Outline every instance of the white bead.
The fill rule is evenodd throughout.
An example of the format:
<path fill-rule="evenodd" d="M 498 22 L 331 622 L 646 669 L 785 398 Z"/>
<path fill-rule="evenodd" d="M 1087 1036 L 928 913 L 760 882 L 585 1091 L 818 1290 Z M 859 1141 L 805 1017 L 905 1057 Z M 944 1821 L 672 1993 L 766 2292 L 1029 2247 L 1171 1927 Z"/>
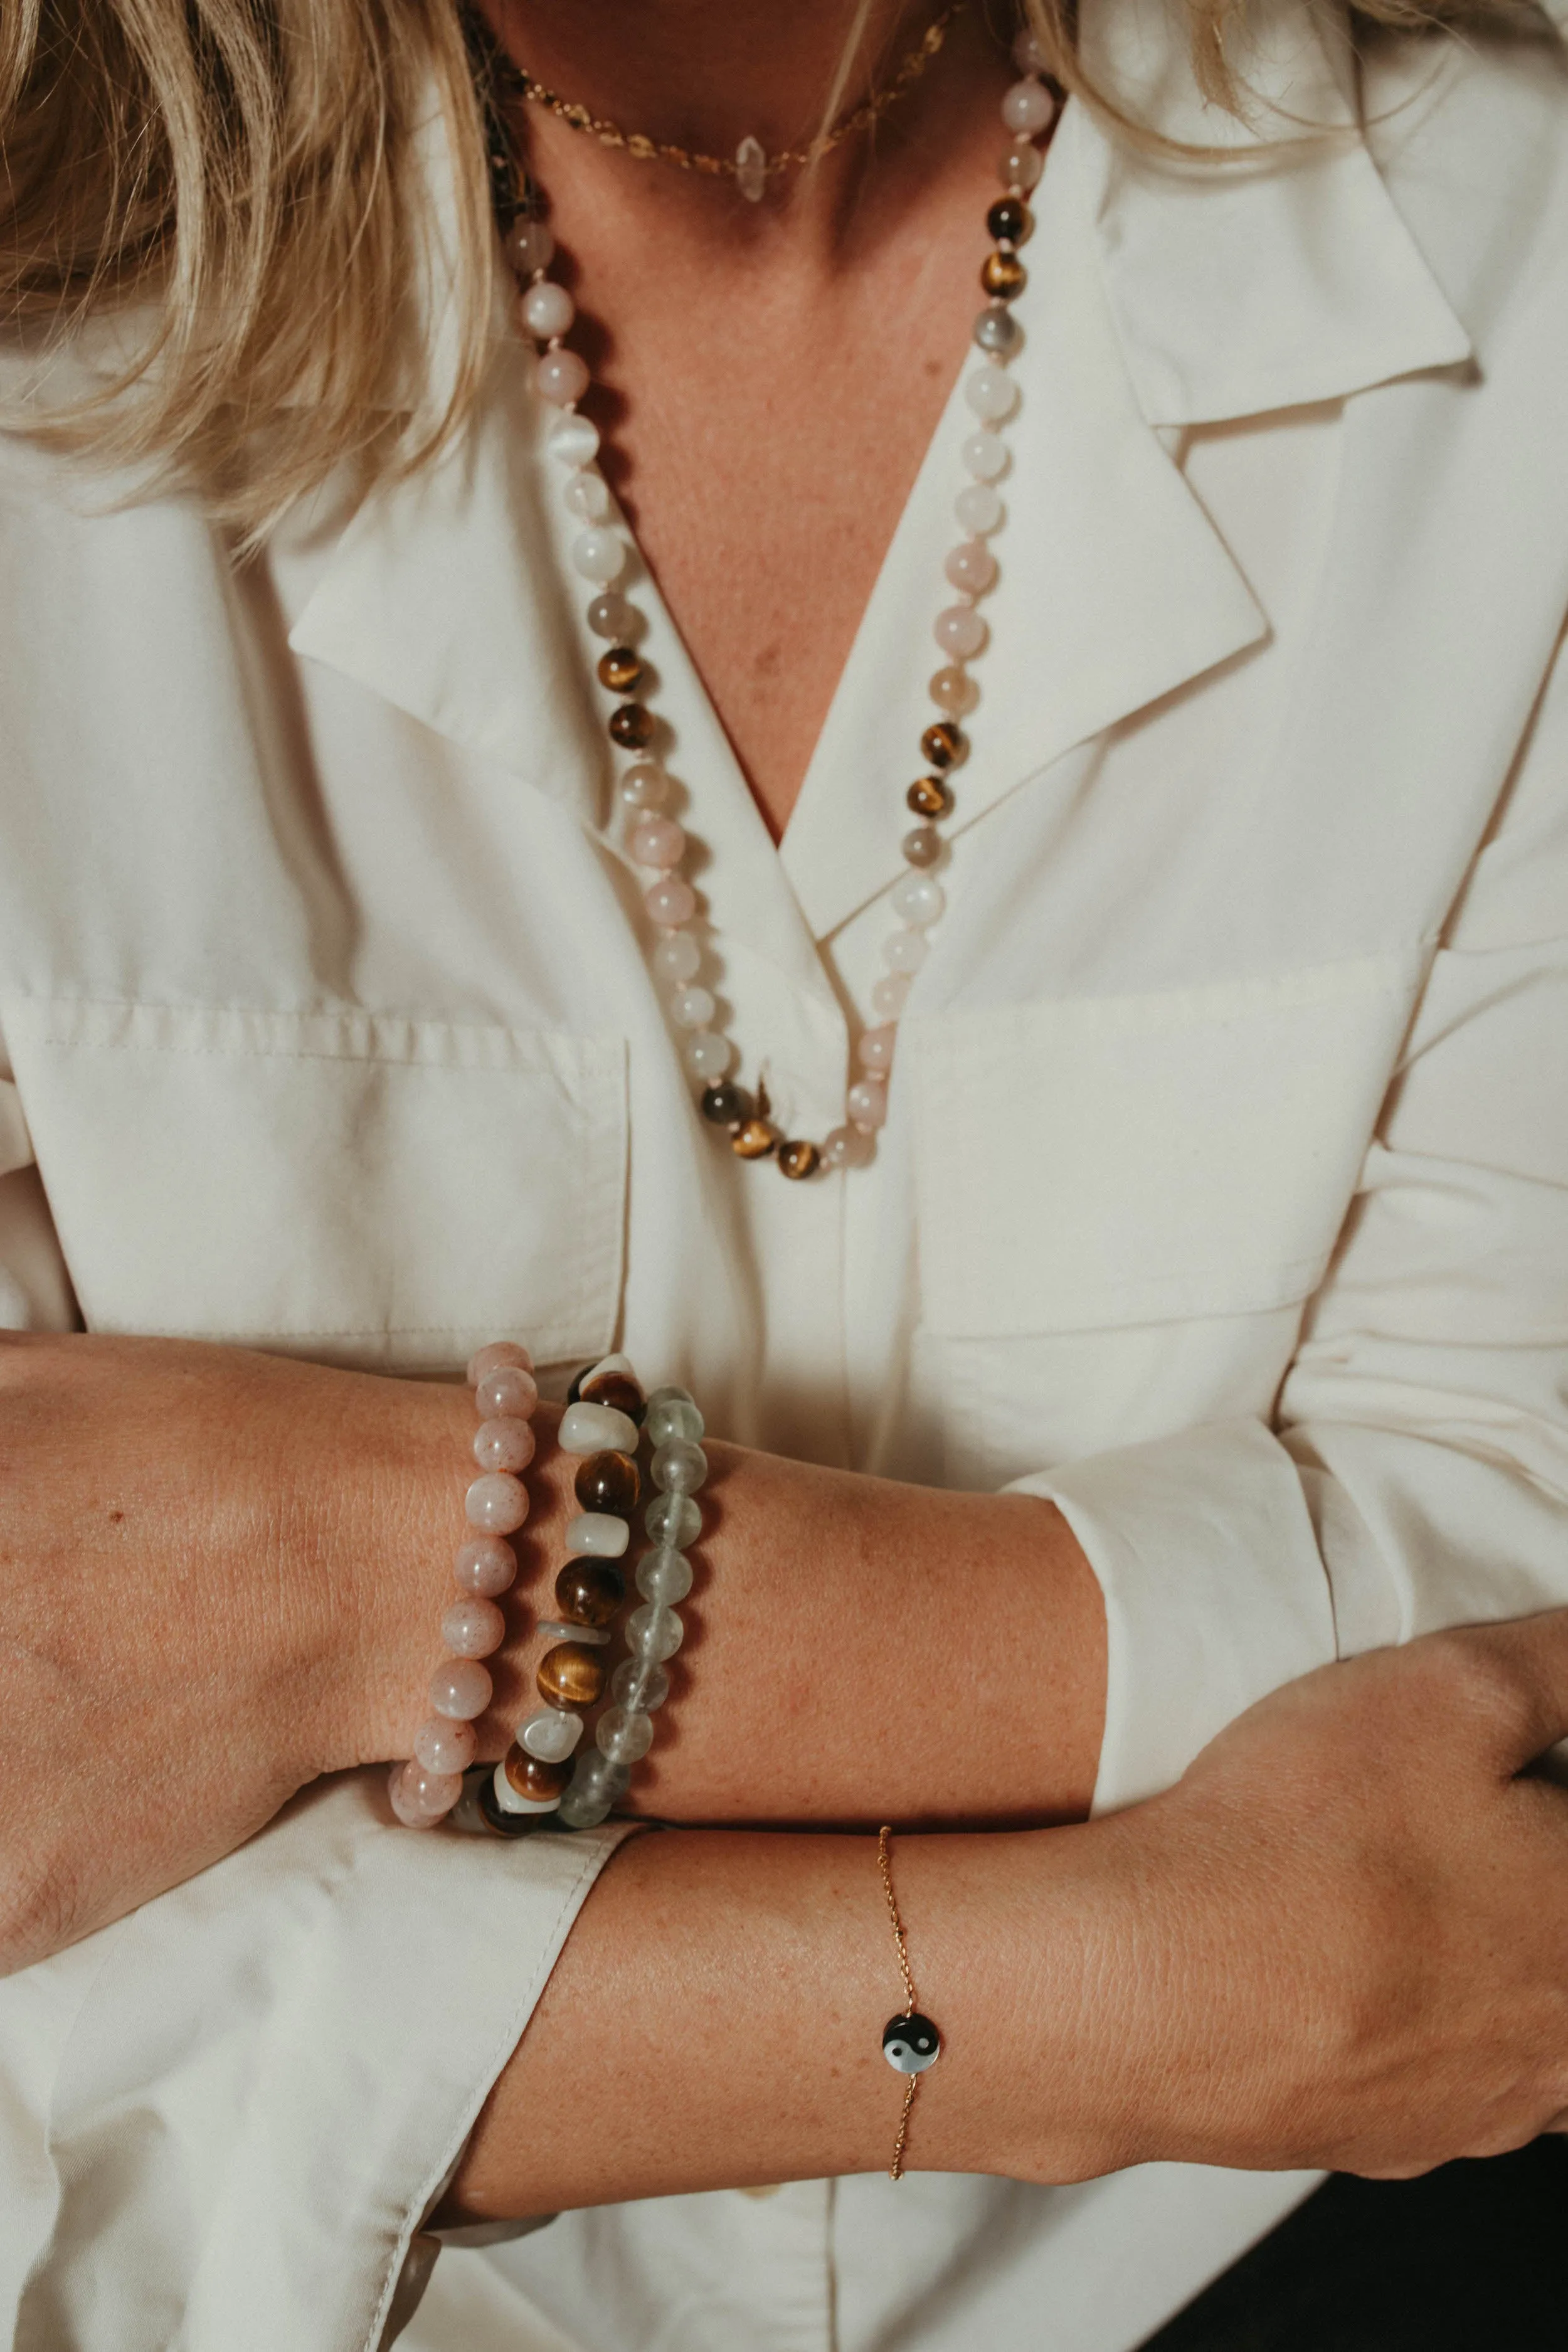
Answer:
<path fill-rule="evenodd" d="M 1055 112 L 1055 102 L 1049 91 L 1037 79 L 1029 78 L 1014 84 L 1005 94 L 1000 106 L 1003 123 L 1011 132 L 1035 137 L 1049 126 Z"/>
<path fill-rule="evenodd" d="M 996 574 L 996 561 L 987 545 L 982 540 L 968 540 L 951 550 L 944 562 L 944 572 L 951 584 L 963 593 L 981 595 L 994 583 Z"/>
<path fill-rule="evenodd" d="M 1004 519 L 1003 501 L 987 482 L 974 482 L 958 494 L 955 503 L 955 517 L 961 528 L 973 536 L 985 536 L 999 528 Z"/>
<path fill-rule="evenodd" d="M 701 965 L 701 950 L 696 939 L 689 932 L 677 931 L 658 940 L 651 951 L 649 961 L 656 978 L 674 986 L 691 981 Z"/>
<path fill-rule="evenodd" d="M 891 971 L 912 975 L 924 961 L 928 944 L 922 932 L 907 928 L 890 934 L 884 941 L 882 948 L 883 960 Z"/>
<path fill-rule="evenodd" d="M 544 1618 L 537 1621 L 534 1630 L 539 1637 L 548 1642 L 573 1642 L 592 1646 L 607 1645 L 611 1637 L 608 1629 L 592 1627 L 572 1621 Z"/>
<path fill-rule="evenodd" d="M 905 924 L 922 930 L 939 920 L 945 908 L 945 895 L 939 884 L 927 874 L 916 872 L 909 875 L 893 891 L 891 904 Z"/>
<path fill-rule="evenodd" d="M 572 514 L 586 521 L 595 522 L 602 520 L 608 512 L 610 503 L 607 487 L 598 471 L 584 469 L 574 475 L 566 483 L 563 494 L 565 506 Z"/>
<path fill-rule="evenodd" d="M 609 1514 L 585 1513 L 573 1517 L 565 1528 L 563 1539 L 569 1554 L 615 1559 L 625 1553 L 629 1540 L 629 1527 L 626 1520 Z"/>
<path fill-rule="evenodd" d="M 1000 478 L 1006 469 L 1009 460 L 1005 445 L 994 431 L 983 428 L 970 435 L 963 444 L 962 459 L 966 470 L 979 481 L 989 483 Z"/>
<path fill-rule="evenodd" d="M 544 1761 L 562 1762 L 574 1751 L 584 1729 L 582 1718 L 563 1709 L 548 1707 L 537 1712 L 520 1727 L 517 1734 L 519 1744 L 530 1754 Z"/>
<path fill-rule="evenodd" d="M 1013 61 L 1020 74 L 1032 75 L 1047 71 L 1047 62 L 1036 34 L 1026 27 L 1017 34 L 1012 47 Z"/>
<path fill-rule="evenodd" d="M 513 1815 L 547 1813 L 556 1811 L 560 1802 L 559 1797 L 548 1800 L 530 1800 L 520 1795 L 512 1787 L 506 1774 L 504 1763 L 496 1765 L 492 1785 L 497 1810 Z"/>
<path fill-rule="evenodd" d="M 545 350 L 535 365 L 535 383 L 541 396 L 553 404 L 565 408 L 582 397 L 589 388 L 590 377 L 586 364 L 578 354 L 565 348 L 557 347 Z"/>
<path fill-rule="evenodd" d="M 687 986 L 678 991 L 671 1000 L 670 1010 L 673 1020 L 680 1027 L 692 1030 L 705 1029 L 711 1023 L 716 1011 L 716 1001 L 711 992 L 700 986 Z"/>
<path fill-rule="evenodd" d="M 618 534 L 611 530 L 593 528 L 580 533 L 573 542 L 572 557 L 574 567 L 583 576 L 600 584 L 606 584 L 618 577 L 625 565 L 626 549 Z"/>
<path fill-rule="evenodd" d="M 857 1045 L 857 1059 L 867 1071 L 885 1074 L 891 1065 L 896 1044 L 896 1028 L 889 1024 L 869 1029 L 863 1034 Z"/>
<path fill-rule="evenodd" d="M 846 1110 L 850 1120 L 856 1127 L 866 1129 L 879 1129 L 887 1118 L 887 1088 L 884 1081 L 868 1077 L 850 1087 L 846 1095 Z"/>
<path fill-rule="evenodd" d="M 636 1454 L 639 1439 L 636 1425 L 627 1415 L 612 1407 L 580 1401 L 568 1406 L 558 1428 L 557 1442 L 562 1450 L 574 1454 L 588 1455 L 600 1451 L 612 1450 Z"/>
<path fill-rule="evenodd" d="M 683 1044 L 683 1055 L 687 1067 L 692 1076 L 710 1083 L 723 1076 L 731 1066 L 732 1050 L 730 1041 L 720 1033 L 710 1030 L 699 1030 L 687 1036 Z"/>
<path fill-rule="evenodd" d="M 983 649 L 987 635 L 987 624 L 972 606 L 955 606 L 945 609 L 937 616 L 932 634 L 939 647 L 959 659 L 972 658 Z"/>
<path fill-rule="evenodd" d="M 1016 385 L 1004 368 L 987 364 L 973 371 L 966 381 L 964 388 L 966 401 L 974 414 L 988 421 L 999 421 L 1009 415 L 1016 403 L 1017 394 Z"/>
<path fill-rule="evenodd" d="M 903 1010 L 912 983 L 912 975 L 903 971 L 889 971 L 874 983 L 870 992 L 871 1006 L 883 1023 L 896 1023 Z"/>
<path fill-rule="evenodd" d="M 597 429 L 590 420 L 578 414 L 561 417 L 550 430 L 547 442 L 551 453 L 563 464 L 574 468 L 584 467 L 592 463 L 599 449 L 600 436 Z"/>
<path fill-rule="evenodd" d="M 548 280 L 542 280 L 528 288 L 521 297 L 521 308 L 523 323 L 528 332 L 540 341 L 547 341 L 563 336 L 570 331 L 575 313 L 573 299 L 564 288 Z"/>
<path fill-rule="evenodd" d="M 653 809 L 662 805 L 668 794 L 668 779 L 655 763 L 641 761 L 625 772 L 619 787 L 622 799 L 629 806 L 638 809 Z"/>

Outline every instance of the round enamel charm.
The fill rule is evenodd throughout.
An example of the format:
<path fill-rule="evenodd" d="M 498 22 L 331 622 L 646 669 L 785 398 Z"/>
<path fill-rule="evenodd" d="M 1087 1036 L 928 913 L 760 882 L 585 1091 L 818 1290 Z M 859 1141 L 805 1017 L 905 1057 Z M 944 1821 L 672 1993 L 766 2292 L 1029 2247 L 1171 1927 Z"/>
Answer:
<path fill-rule="evenodd" d="M 934 2063 L 941 2052 L 941 2037 L 932 2021 L 917 2011 L 894 2017 L 885 2026 L 882 2038 L 883 2054 L 889 2065 L 905 2075 L 919 2075 Z"/>

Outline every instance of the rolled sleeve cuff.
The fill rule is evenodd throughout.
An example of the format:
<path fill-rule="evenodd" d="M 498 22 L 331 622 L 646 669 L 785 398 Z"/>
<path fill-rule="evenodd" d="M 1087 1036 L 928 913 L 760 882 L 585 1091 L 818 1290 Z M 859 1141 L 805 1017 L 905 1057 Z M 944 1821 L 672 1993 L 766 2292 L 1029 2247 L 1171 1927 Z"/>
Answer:
<path fill-rule="evenodd" d="M 1336 1657 L 1331 1594 L 1295 1463 L 1260 1422 L 1243 1420 L 1206 1426 L 1015 1480 L 1007 1489 L 1052 1500 L 1061 1510 L 1097 1576 L 1104 1599 L 1108 1633 L 1107 1717 L 1093 1808 L 1097 1814 L 1117 1811 L 1168 1789 L 1215 1734 L 1268 1692 Z"/>

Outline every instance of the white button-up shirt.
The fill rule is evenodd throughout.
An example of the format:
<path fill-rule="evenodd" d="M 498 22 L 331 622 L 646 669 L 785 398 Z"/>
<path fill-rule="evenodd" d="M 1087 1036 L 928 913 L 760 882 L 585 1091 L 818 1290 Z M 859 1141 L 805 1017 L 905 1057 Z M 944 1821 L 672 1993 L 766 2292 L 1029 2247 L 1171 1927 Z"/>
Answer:
<path fill-rule="evenodd" d="M 242 569 L 189 499 L 114 503 L 96 479 L 14 446 L 0 498 L 0 1305 L 9 1324 L 185 1334 L 395 1371 L 454 1371 L 475 1343 L 516 1329 L 558 1370 L 624 1344 L 649 1379 L 687 1381 L 725 1436 L 921 1481 L 1054 1496 L 1102 1581 L 1110 1633 L 1101 1810 L 1166 1786 L 1218 1727 L 1267 1690 L 1341 1653 L 1568 1600 L 1568 679 L 1552 663 L 1568 597 L 1568 206 L 1561 83 L 1538 56 L 1384 43 L 1367 79 L 1373 130 L 1228 172 L 1140 160 L 1073 106 L 1040 185 L 1005 523 L 940 923 L 910 997 L 876 1164 L 801 1186 L 738 1164 L 698 1118 L 654 984 L 543 430 L 517 351 L 502 351 L 473 426 L 438 465 L 342 514 L 326 497 Z M 405 2323 L 434 2252 L 420 2227 L 615 1836 L 494 1844 L 394 1830 L 372 1780 L 320 1788 L 218 1869 L 0 1989 L 0 2312 L 26 2352 L 371 2352 Z M 569 2215 L 514 2243 L 445 2253 L 405 2345 L 738 2352 L 1126 2352 L 1302 2195 L 1310 2178 L 1158 2165 L 1064 2191 L 975 2178 L 859 2179 Z M 891 544 L 781 847 L 775 850 L 654 583 L 639 580 L 731 1026 L 790 1131 L 830 1128 L 880 961 L 965 414 L 956 390 Z M 1253 141 L 1202 110 L 1156 0 L 1100 0 L 1085 35 L 1178 135 Z M 1254 83 L 1299 116 L 1349 119 L 1342 29 L 1286 3 L 1260 44 Z"/>

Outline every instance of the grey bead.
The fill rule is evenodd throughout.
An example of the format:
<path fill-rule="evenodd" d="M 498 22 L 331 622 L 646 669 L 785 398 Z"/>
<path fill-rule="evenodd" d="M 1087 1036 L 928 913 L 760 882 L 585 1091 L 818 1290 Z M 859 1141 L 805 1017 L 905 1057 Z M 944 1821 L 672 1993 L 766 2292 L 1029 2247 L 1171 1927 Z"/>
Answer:
<path fill-rule="evenodd" d="M 697 1444 L 680 1439 L 658 1444 L 652 1459 L 650 1474 L 654 1486 L 661 1492 L 689 1494 L 699 1490 L 706 1479 L 709 1465 L 706 1455 Z"/>
<path fill-rule="evenodd" d="M 685 1391 L 668 1387 L 654 1391 L 648 1401 L 645 1426 L 650 1444 L 658 1448 L 677 1441 L 698 1444 L 704 1433 L 703 1416 Z"/>
<path fill-rule="evenodd" d="M 637 1589 L 645 1600 L 668 1604 L 679 1602 L 689 1592 L 693 1580 L 693 1570 L 685 1554 L 678 1549 L 664 1548 L 646 1554 L 636 1571 Z"/>
<path fill-rule="evenodd" d="M 989 304 L 979 315 L 974 327 L 973 340 L 982 350 L 1002 358 L 1009 357 L 1020 348 L 1023 339 L 1023 331 L 1010 310 L 1003 303 Z"/>
<path fill-rule="evenodd" d="M 668 1674 L 662 1664 L 647 1658 L 634 1656 L 621 1661 L 613 1673 L 610 1685 L 612 1697 L 630 1711 L 651 1712 L 662 1706 L 668 1697 L 670 1685 Z"/>
<path fill-rule="evenodd" d="M 631 1613 L 626 1627 L 626 1646 L 634 1656 L 661 1662 L 675 1654 L 681 1644 L 684 1630 L 682 1622 L 675 1610 L 658 1603 L 646 1602 Z"/>
<path fill-rule="evenodd" d="M 644 1523 L 647 1535 L 657 1544 L 665 1548 L 683 1549 L 695 1540 L 701 1529 L 701 1514 L 696 1503 L 684 1494 L 668 1493 L 658 1496 L 646 1511 Z"/>

